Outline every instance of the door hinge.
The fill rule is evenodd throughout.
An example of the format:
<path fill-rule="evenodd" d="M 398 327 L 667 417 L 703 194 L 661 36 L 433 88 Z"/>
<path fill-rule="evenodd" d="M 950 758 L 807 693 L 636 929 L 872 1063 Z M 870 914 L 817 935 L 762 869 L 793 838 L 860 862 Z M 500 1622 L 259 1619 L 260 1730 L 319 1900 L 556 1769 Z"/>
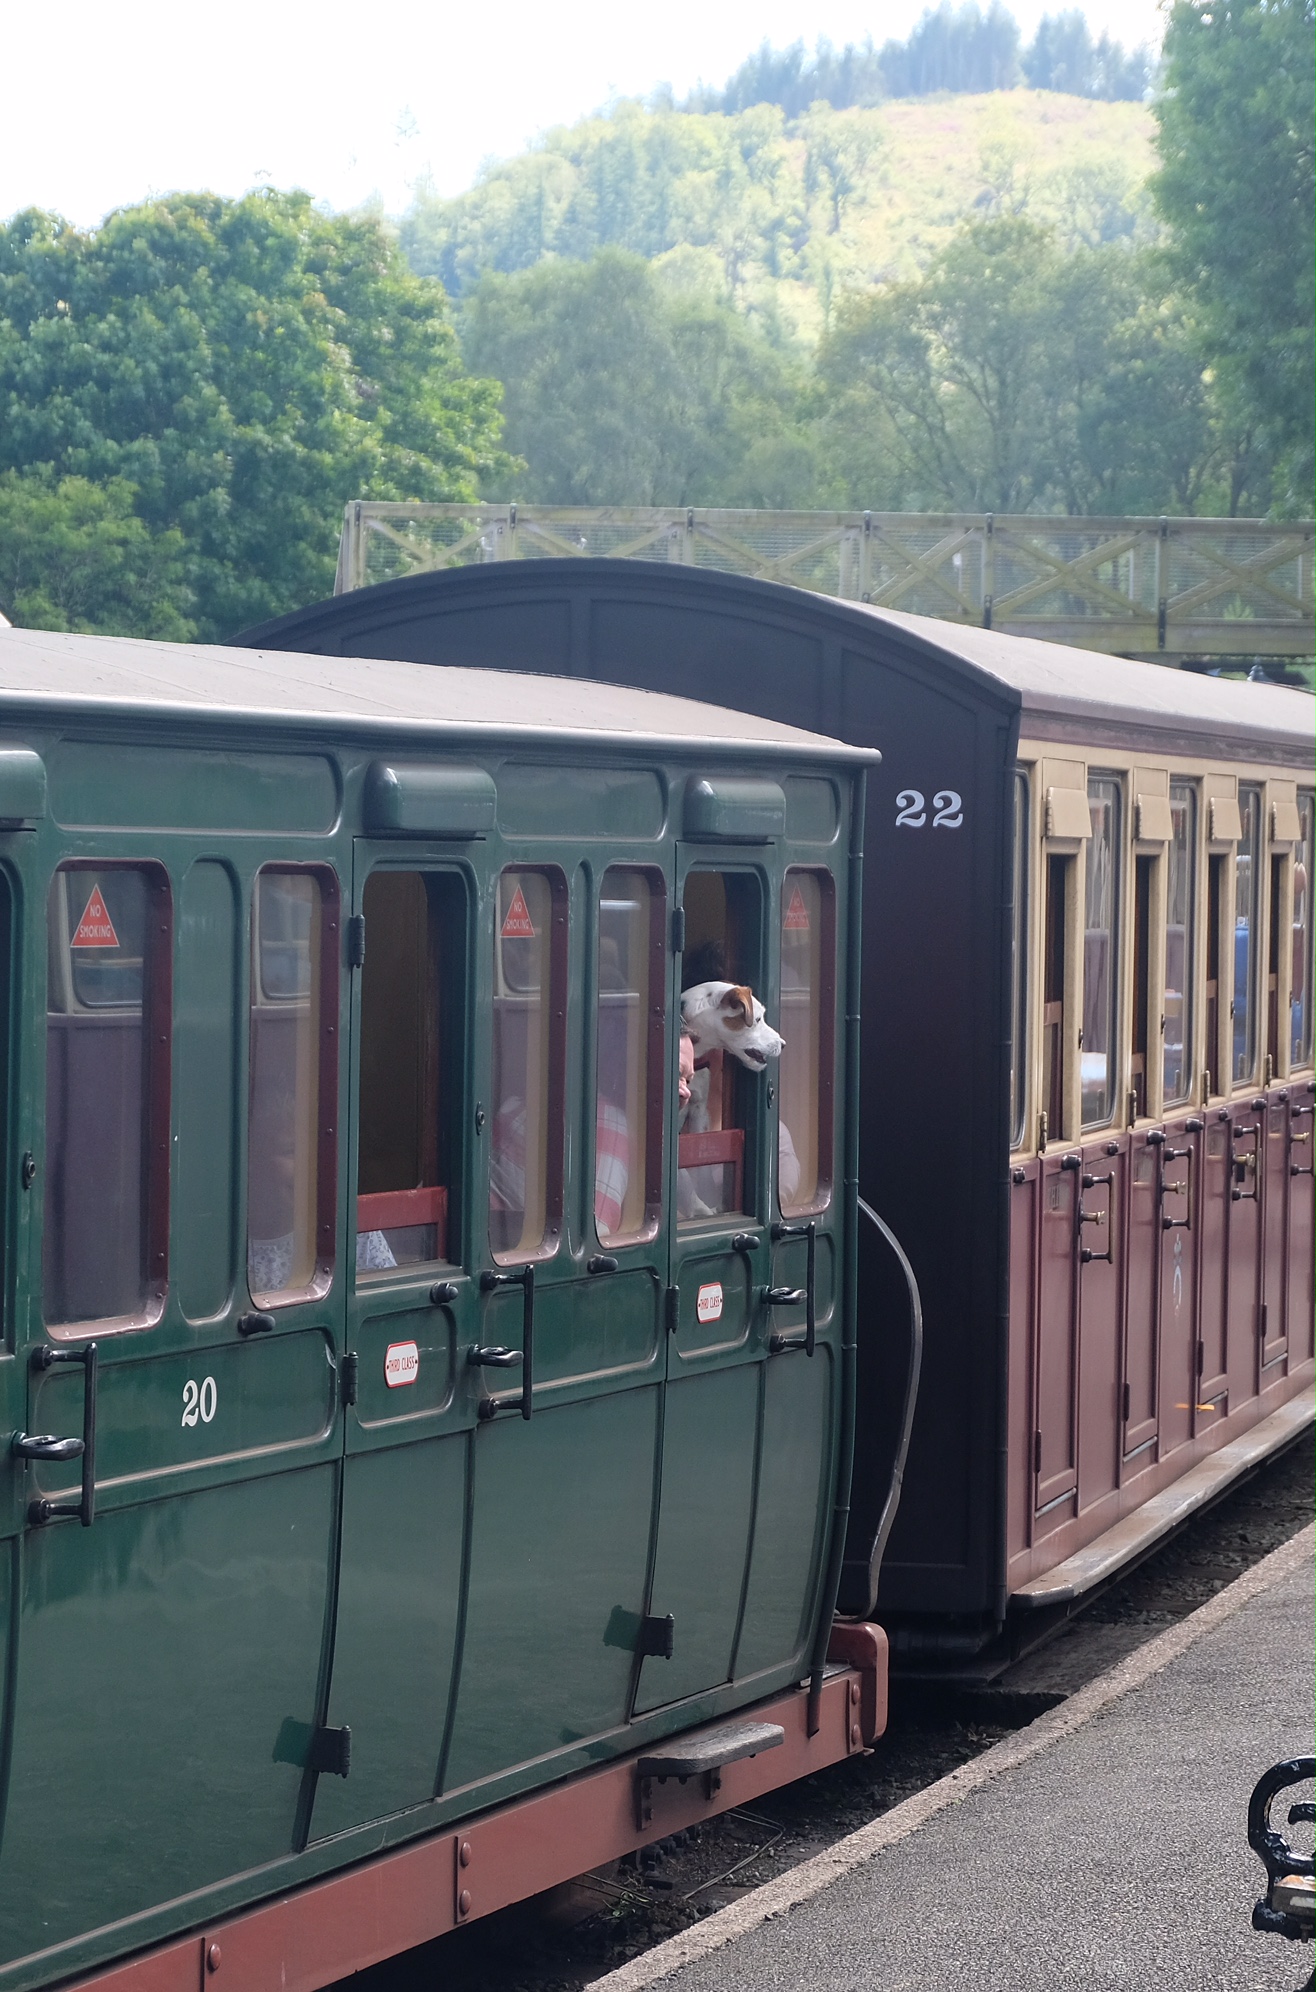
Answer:
<path fill-rule="evenodd" d="M 1042 1462 L 1042 1434 L 1040 1430 L 1035 1430 L 1033 1452 L 1033 1468 L 1035 1476 L 1040 1474 Z"/>
<path fill-rule="evenodd" d="M 1196 1374 L 1199 1378 L 1204 1374 L 1205 1346 L 1204 1340 L 1199 1339 L 1196 1344 Z"/>
<path fill-rule="evenodd" d="M 339 1363 L 339 1393 L 341 1402 L 345 1407 L 357 1403 L 359 1367 L 359 1355 L 355 1352 L 345 1352 L 341 1357 Z"/>
<path fill-rule="evenodd" d="M 1127 1424 L 1129 1420 L 1131 1408 L 1131 1384 L 1127 1381 L 1123 1384 L 1122 1403 L 1122 1421 Z"/>
<path fill-rule="evenodd" d="M 665 1308 L 667 1333 L 676 1334 L 678 1326 L 680 1290 L 677 1284 L 667 1286 Z"/>
<path fill-rule="evenodd" d="M 351 1728 L 345 1725 L 338 1728 L 320 1726 L 313 1732 L 308 1755 L 307 1768 L 317 1773 L 336 1775 L 345 1779 L 349 1774 L 351 1762 Z"/>
<path fill-rule="evenodd" d="M 686 923 L 685 909 L 681 906 L 677 906 L 672 909 L 671 920 L 671 951 L 675 954 L 681 954 L 685 947 Z"/>
<path fill-rule="evenodd" d="M 364 966 L 366 943 L 366 923 L 364 914 L 354 914 L 349 917 L 347 924 L 347 950 L 349 967 L 358 968 Z"/>
<path fill-rule="evenodd" d="M 641 1619 L 636 1648 L 637 1654 L 644 1657 L 658 1657 L 672 1659 L 674 1651 L 674 1619 L 672 1613 L 661 1617 L 647 1616 Z"/>

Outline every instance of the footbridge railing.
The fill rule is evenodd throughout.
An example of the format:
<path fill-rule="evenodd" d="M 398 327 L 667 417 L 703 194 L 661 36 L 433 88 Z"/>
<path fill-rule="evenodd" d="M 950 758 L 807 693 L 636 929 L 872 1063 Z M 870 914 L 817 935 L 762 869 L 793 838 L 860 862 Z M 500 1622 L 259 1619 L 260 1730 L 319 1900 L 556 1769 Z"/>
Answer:
<path fill-rule="evenodd" d="M 971 514 L 915 514 L 392 503 L 361 500 L 346 506 L 335 593 L 427 570 L 509 559 L 623 557 L 690 565 L 766 579 L 880 606 L 1166 662 L 1199 657 L 1310 658 L 1313 653 L 1313 524 L 1206 518 L 1122 518 Z"/>

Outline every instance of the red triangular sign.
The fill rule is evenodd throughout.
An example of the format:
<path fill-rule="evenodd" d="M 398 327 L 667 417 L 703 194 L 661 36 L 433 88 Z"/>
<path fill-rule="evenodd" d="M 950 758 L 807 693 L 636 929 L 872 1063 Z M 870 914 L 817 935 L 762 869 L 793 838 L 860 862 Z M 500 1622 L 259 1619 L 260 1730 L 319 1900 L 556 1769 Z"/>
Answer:
<path fill-rule="evenodd" d="M 810 923 L 808 912 L 800 888 L 796 884 L 783 921 L 784 931 L 809 931 Z"/>
<path fill-rule="evenodd" d="M 522 889 L 518 883 L 515 889 L 501 928 L 501 937 L 506 938 L 532 939 L 537 937 Z"/>
<path fill-rule="evenodd" d="M 120 942 L 99 886 L 95 883 L 71 942 L 72 948 L 119 948 Z"/>

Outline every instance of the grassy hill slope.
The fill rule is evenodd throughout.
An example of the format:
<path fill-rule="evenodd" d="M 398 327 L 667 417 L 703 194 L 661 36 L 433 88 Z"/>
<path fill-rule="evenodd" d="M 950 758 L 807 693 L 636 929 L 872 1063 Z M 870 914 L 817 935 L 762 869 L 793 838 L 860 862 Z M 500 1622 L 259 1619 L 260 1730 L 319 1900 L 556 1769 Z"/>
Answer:
<path fill-rule="evenodd" d="M 1054 229 L 1065 246 L 1154 233 L 1144 182 L 1153 164 L 1151 111 L 1144 105 L 1017 90 L 892 101 L 878 108 L 835 111 L 823 105 L 792 121 L 767 104 L 731 116 L 652 110 L 627 100 L 604 115 L 550 131 L 529 152 L 486 168 L 472 189 L 450 201 L 422 193 L 401 225 L 404 248 L 417 271 L 440 276 L 458 298 L 487 271 L 515 272 L 549 257 L 582 262 L 607 245 L 643 254 L 671 286 L 721 298 L 810 345 L 827 322 L 837 293 L 916 275 L 968 214 L 1021 213 Z"/>

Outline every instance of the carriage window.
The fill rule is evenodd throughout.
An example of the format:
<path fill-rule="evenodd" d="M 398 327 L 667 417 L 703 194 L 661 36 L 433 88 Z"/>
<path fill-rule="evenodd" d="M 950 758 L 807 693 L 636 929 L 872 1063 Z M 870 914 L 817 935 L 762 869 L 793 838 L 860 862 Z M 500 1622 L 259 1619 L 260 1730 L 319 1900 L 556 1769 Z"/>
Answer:
<path fill-rule="evenodd" d="M 1068 896 L 1070 871 L 1076 860 L 1063 855 L 1049 854 L 1047 859 L 1043 980 L 1043 1090 L 1042 1123 L 1039 1127 L 1039 1147 L 1051 1140 L 1065 1137 L 1064 1074 L 1067 942 L 1069 918 Z"/>
<path fill-rule="evenodd" d="M 496 905 L 493 1020 L 493 1118 L 489 1192 L 491 1248 L 499 1260 L 525 1259 L 553 1246 L 560 1230 L 562 1188 L 563 1074 L 565 1040 L 566 888 L 561 873 L 509 868 L 499 878 Z"/>
<path fill-rule="evenodd" d="M 1114 1030 L 1117 988 L 1116 966 L 1119 834 L 1119 789 L 1113 777 L 1090 778 L 1087 791 L 1092 832 L 1087 844 L 1081 1060 L 1081 1118 L 1084 1128 L 1104 1124 L 1112 1118 L 1114 1107 Z"/>
<path fill-rule="evenodd" d="M 167 1252 L 172 910 L 167 876 L 160 867 L 70 864 L 56 872 L 49 896 L 46 1098 L 46 1177 L 43 1242 L 44 1310 L 48 1324 L 106 1321 L 142 1324 L 157 1317 L 164 1301 Z"/>
<path fill-rule="evenodd" d="M 1167 1106 L 1187 1101 L 1192 1091 L 1192 972 L 1194 937 L 1194 877 L 1196 853 L 1196 796 L 1188 783 L 1172 782 L 1170 788 L 1172 835 L 1169 846 L 1166 897 L 1165 984 L 1162 1007 L 1163 1103 Z"/>
<path fill-rule="evenodd" d="M 272 1305 L 324 1291 L 332 1273 L 334 1231 L 338 893 L 333 873 L 323 869 L 269 867 L 258 873 L 253 892 L 248 1143 L 248 1282 L 254 1301 Z"/>
<path fill-rule="evenodd" d="M 637 869 L 613 867 L 604 874 L 600 897 L 598 954 L 594 1217 L 599 1241 L 616 1245 L 653 1235 L 661 1212 L 663 1046 L 665 1018 L 665 899 L 661 876 Z"/>
<path fill-rule="evenodd" d="M 1149 1022 L 1152 1013 L 1151 990 L 1151 912 L 1153 868 L 1160 861 L 1148 855 L 1138 855 L 1135 860 L 1133 902 L 1133 992 L 1132 1039 L 1129 1069 L 1130 1101 L 1130 1118 L 1135 1119 L 1149 1113 L 1148 1092 L 1150 1074 L 1148 1064 Z"/>
<path fill-rule="evenodd" d="M 1290 1062 L 1294 1069 L 1311 1064 L 1313 1057 L 1313 1007 L 1312 1000 L 1313 956 L 1312 890 L 1316 801 L 1311 792 L 1299 792 L 1298 799 L 1300 833 L 1294 855 L 1290 1013 Z"/>
<path fill-rule="evenodd" d="M 757 1124 L 760 1077 L 724 1048 L 728 1034 L 713 1028 L 699 1034 L 689 1102 L 681 1110 L 678 1143 L 678 1220 L 689 1222 L 745 1211 L 750 1200 L 747 1145 Z M 755 993 L 761 981 L 762 900 L 758 881 L 751 873 L 692 871 L 685 881 L 686 946 L 682 961 L 683 995 L 716 980 Z"/>
<path fill-rule="evenodd" d="M 454 1066 L 460 1051 L 464 895 L 459 880 L 451 874 L 375 870 L 367 880 L 363 900 L 367 939 L 361 979 L 356 1236 L 355 1259 L 360 1276 L 376 1275 L 449 1258 L 449 1186 L 457 1177 L 460 1077 Z"/>
<path fill-rule="evenodd" d="M 1027 1035 L 1028 835 L 1028 777 L 1021 769 L 1014 774 L 1013 921 L 1012 925 L 1010 1077 L 1011 1095 L 1011 1147 L 1018 1147 L 1024 1139 L 1026 1104 Z"/>
<path fill-rule="evenodd" d="M 1238 797 L 1243 832 L 1237 847 L 1235 871 L 1233 1028 L 1232 1033 L 1232 1079 L 1235 1084 L 1247 1082 L 1255 1075 L 1257 1048 L 1256 1012 L 1257 1002 L 1257 901 L 1260 837 L 1260 791 L 1256 787 L 1240 784 Z"/>
<path fill-rule="evenodd" d="M 1208 885 L 1206 963 L 1206 1013 L 1205 1078 L 1208 1097 L 1219 1093 L 1220 1050 L 1221 942 L 1222 911 L 1225 901 L 1225 856 L 1218 854 L 1208 856 Z"/>
<path fill-rule="evenodd" d="M 778 1144 L 778 1195 L 782 1213 L 788 1216 L 824 1207 L 829 1199 L 834 1058 L 835 911 L 831 874 L 794 869 L 785 872 L 782 894 L 781 973 L 781 1034 L 784 1040 L 780 1061 Z"/>

